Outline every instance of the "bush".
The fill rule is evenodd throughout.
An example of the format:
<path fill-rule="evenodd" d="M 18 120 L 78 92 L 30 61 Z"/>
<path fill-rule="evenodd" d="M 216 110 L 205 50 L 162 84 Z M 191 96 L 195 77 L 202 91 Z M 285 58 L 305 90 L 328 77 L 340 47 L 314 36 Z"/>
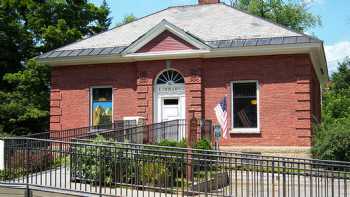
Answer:
<path fill-rule="evenodd" d="M 169 171 L 167 167 L 164 163 L 154 162 L 142 162 L 142 166 L 141 168 L 142 170 L 141 175 L 143 183 L 147 184 L 149 186 L 162 186 L 160 187 L 170 186 L 169 183 L 170 183 L 172 178 L 174 179 L 173 174 L 169 173 Z"/>
<path fill-rule="evenodd" d="M 195 149 L 208 150 L 212 150 L 211 142 L 207 139 L 203 138 L 199 140 L 194 146 Z"/>
<path fill-rule="evenodd" d="M 313 157 L 324 160 L 333 160 L 346 161 L 350 161 L 350 117 L 340 120 L 339 119 L 327 124 L 327 125 L 323 124 L 318 127 L 315 132 L 314 141 L 314 145 L 312 149 Z"/>
<path fill-rule="evenodd" d="M 73 179 L 81 181 L 86 181 L 98 183 L 101 181 L 105 184 L 108 184 L 113 182 L 120 181 L 124 178 L 129 171 L 128 169 L 133 166 L 128 159 L 124 157 L 123 149 L 120 149 L 119 145 L 113 144 L 114 147 L 94 146 L 88 146 L 74 145 L 72 148 L 73 152 L 71 160 L 72 176 Z M 98 136 L 94 139 L 93 144 L 98 145 L 110 145 L 110 141 L 101 136 Z M 121 170 L 122 168 L 124 173 L 113 173 L 117 170 Z M 128 177 L 133 177 L 130 173 Z"/>
<path fill-rule="evenodd" d="M 187 144 L 186 140 L 182 140 L 178 142 L 179 141 L 171 140 L 166 140 L 166 139 L 161 141 L 156 145 L 170 147 L 186 148 L 187 148 Z"/>
<path fill-rule="evenodd" d="M 25 176 L 27 174 L 25 169 L 21 168 L 16 168 L 18 169 L 6 170 L 0 170 L 0 181 L 5 181 L 10 180 L 21 177 L 21 176 Z"/>
<path fill-rule="evenodd" d="M 196 149 L 200 149 L 201 150 L 196 150 L 194 151 L 193 162 L 194 170 L 195 174 L 200 173 L 200 171 L 207 170 L 214 170 L 215 168 L 215 162 L 212 161 L 215 161 L 217 158 L 218 157 L 208 150 L 212 150 L 211 141 L 205 138 L 202 138 L 194 144 L 194 148 Z M 201 155 L 204 154 L 206 155 Z"/>

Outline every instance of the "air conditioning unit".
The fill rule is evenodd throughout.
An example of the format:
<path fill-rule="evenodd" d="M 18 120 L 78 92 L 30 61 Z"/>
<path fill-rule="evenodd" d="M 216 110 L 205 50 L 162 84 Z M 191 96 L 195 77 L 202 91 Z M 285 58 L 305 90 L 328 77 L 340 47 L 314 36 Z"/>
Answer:
<path fill-rule="evenodd" d="M 142 127 L 145 125 L 145 121 L 144 117 L 136 116 L 132 116 L 134 117 L 123 117 L 124 125 L 124 142 L 134 143 L 139 144 L 143 144 L 144 132 L 145 127 Z"/>
<path fill-rule="evenodd" d="M 124 122 L 127 123 L 126 125 L 128 125 L 129 122 L 130 124 L 131 125 L 140 126 L 145 125 L 145 121 L 144 117 L 138 116 L 126 116 L 128 117 L 123 117 Z"/>

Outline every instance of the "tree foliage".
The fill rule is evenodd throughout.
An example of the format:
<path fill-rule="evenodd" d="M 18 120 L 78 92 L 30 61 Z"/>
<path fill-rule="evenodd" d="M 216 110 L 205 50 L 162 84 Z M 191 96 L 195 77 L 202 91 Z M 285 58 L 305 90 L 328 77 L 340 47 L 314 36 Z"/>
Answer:
<path fill-rule="evenodd" d="M 315 134 L 313 152 L 314 156 L 321 159 L 337 160 L 350 161 L 350 59 L 346 58 L 343 63 L 339 63 L 338 71 L 332 74 L 332 81 L 325 89 L 323 94 L 322 121 L 321 125 L 319 125 L 315 131 Z"/>
<path fill-rule="evenodd" d="M 119 26 L 127 24 L 132 22 L 138 19 L 137 18 L 137 17 L 132 14 L 128 14 L 130 15 L 125 15 L 120 23 L 117 24 L 117 26 Z"/>
<path fill-rule="evenodd" d="M 254 15 L 271 20 L 272 21 L 290 28 L 294 30 L 299 32 L 303 32 L 307 29 L 317 26 L 321 24 L 320 18 L 314 15 L 308 11 L 308 4 L 303 1 L 281 0 L 231 0 L 231 4 L 235 7 L 242 10 L 246 11 Z"/>
<path fill-rule="evenodd" d="M 0 132 L 16 134 L 22 134 L 30 132 L 39 132 L 48 128 L 49 106 L 50 70 L 48 66 L 40 64 L 30 58 L 70 43 L 87 36 L 90 36 L 108 29 L 111 23 L 111 19 L 109 16 L 110 11 L 105 1 L 99 7 L 85 0 L 15 0 L 1 0 L 0 5 L 0 50 Z"/>

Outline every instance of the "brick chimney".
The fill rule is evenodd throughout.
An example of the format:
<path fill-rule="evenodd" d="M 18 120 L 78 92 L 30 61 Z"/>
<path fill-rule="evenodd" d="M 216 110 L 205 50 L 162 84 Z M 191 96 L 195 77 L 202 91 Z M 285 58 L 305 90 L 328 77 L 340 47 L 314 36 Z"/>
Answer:
<path fill-rule="evenodd" d="M 199 5 L 210 4 L 220 3 L 220 0 L 198 0 L 198 3 Z"/>

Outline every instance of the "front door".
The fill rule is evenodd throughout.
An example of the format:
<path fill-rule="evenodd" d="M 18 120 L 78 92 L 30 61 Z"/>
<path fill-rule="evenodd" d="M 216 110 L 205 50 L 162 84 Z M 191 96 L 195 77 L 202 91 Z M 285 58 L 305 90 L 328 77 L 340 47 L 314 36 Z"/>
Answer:
<path fill-rule="evenodd" d="M 165 97 L 161 99 L 161 122 L 163 122 L 162 127 L 164 127 L 160 130 L 161 134 L 160 135 L 162 139 L 175 140 L 179 141 L 180 140 L 184 137 L 184 130 L 183 125 L 179 124 L 182 122 L 176 121 L 171 121 L 173 120 L 177 120 L 182 119 L 181 98 L 179 97 Z"/>
<path fill-rule="evenodd" d="M 169 121 L 174 120 L 181 119 L 181 113 L 180 109 L 179 98 L 178 97 L 174 97 L 172 98 L 162 98 L 161 113 L 161 122 Z"/>

